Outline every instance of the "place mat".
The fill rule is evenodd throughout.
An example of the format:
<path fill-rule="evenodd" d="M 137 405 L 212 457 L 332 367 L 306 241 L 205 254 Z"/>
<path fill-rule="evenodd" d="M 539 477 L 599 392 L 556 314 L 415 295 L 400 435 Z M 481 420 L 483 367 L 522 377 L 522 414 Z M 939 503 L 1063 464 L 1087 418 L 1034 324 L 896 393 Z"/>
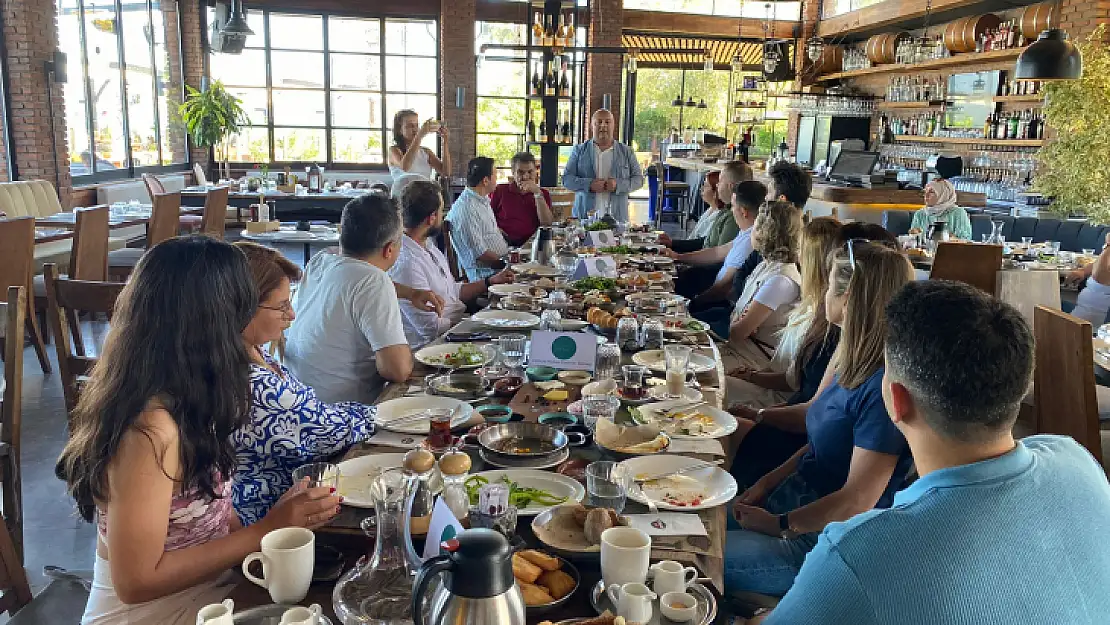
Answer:
<path fill-rule="evenodd" d="M 552 412 L 565 412 L 569 404 L 579 399 L 581 392 L 581 386 L 567 384 L 559 390 L 567 390 L 568 398 L 564 401 L 551 401 L 543 399 L 543 395 L 549 392 L 537 388 L 534 383 L 528 382 L 521 387 L 509 403 L 510 408 L 516 413 L 521 414 L 525 421 L 537 422 L 540 415 Z"/>
<path fill-rule="evenodd" d="M 629 526 L 641 530 L 654 538 L 659 537 L 688 537 L 699 536 L 704 537 L 708 535 L 704 524 L 700 517 L 694 513 L 661 512 L 657 514 L 624 514 Z"/>

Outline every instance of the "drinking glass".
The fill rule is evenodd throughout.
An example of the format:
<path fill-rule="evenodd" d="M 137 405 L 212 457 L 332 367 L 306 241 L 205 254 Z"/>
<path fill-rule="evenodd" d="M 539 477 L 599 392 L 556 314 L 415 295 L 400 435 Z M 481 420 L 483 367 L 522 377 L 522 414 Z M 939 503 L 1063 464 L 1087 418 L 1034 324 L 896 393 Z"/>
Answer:
<path fill-rule="evenodd" d="M 674 297 L 666 303 L 666 311 L 668 315 L 684 318 L 688 317 L 688 300 L 683 297 Z"/>
<path fill-rule="evenodd" d="M 619 320 L 616 332 L 616 345 L 623 351 L 635 351 L 639 346 L 639 328 L 637 320 L 633 317 L 626 317 Z"/>
<path fill-rule="evenodd" d="M 451 445 L 452 441 L 451 426 L 454 410 L 450 409 L 431 409 L 424 411 L 429 419 L 429 432 L 425 440 L 428 450 L 436 454 L 446 451 Z"/>
<path fill-rule="evenodd" d="M 583 419 L 585 424 L 591 431 L 596 429 L 596 425 L 599 419 L 613 419 L 620 405 L 620 400 L 613 396 L 608 394 L 588 394 L 582 399 Z"/>
<path fill-rule="evenodd" d="M 1027 250 L 1031 245 L 1033 241 L 1033 237 L 1026 237 L 1022 236 L 1021 240 L 1023 247 Z"/>
<path fill-rule="evenodd" d="M 558 309 L 548 308 L 541 313 L 539 330 L 544 331 L 549 331 L 556 332 L 561 331 L 561 315 Z"/>
<path fill-rule="evenodd" d="M 668 398 L 674 399 L 683 398 L 690 357 L 692 351 L 692 347 L 681 345 L 668 345 L 663 348 L 666 368 L 666 391 Z"/>
<path fill-rule="evenodd" d="M 639 365 L 624 365 L 622 368 L 623 379 L 622 384 L 622 392 L 625 398 L 635 400 L 641 399 L 645 395 L 643 383 L 647 368 Z"/>
<path fill-rule="evenodd" d="M 1058 255 L 1060 251 L 1061 242 L 1057 241 L 1045 241 L 1046 249 L 1046 254 L 1054 256 Z"/>
<path fill-rule="evenodd" d="M 1089 249 L 1085 248 L 1081 250 L 1084 256 L 1090 257 L 1095 256 L 1095 250 L 1093 249 Z"/>
<path fill-rule="evenodd" d="M 600 380 L 608 378 L 611 379 L 616 378 L 619 373 L 621 364 L 621 352 L 619 346 L 615 343 L 608 342 L 598 346 L 597 351 L 595 367 L 596 379 Z"/>
<path fill-rule="evenodd" d="M 624 509 L 630 480 L 625 468 L 616 462 L 612 461 L 596 461 L 591 463 L 586 467 L 587 489 L 591 505 L 598 507 L 611 508 L 619 514 Z"/>
<path fill-rule="evenodd" d="M 310 463 L 301 466 L 294 470 L 292 475 L 294 486 L 300 486 L 300 482 L 305 478 L 309 478 L 307 488 L 325 487 L 338 488 L 339 478 L 340 471 L 336 465 L 329 463 Z"/>
<path fill-rule="evenodd" d="M 500 350 L 503 364 L 512 369 L 517 369 L 521 367 L 525 359 L 525 349 L 527 336 L 522 334 L 506 334 L 497 338 L 496 342 Z"/>

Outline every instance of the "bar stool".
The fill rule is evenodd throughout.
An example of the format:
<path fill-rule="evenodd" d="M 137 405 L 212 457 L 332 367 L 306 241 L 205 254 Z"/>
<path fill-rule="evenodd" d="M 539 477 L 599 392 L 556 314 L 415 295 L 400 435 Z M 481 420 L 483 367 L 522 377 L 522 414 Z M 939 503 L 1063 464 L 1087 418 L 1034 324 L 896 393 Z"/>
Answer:
<path fill-rule="evenodd" d="M 661 161 L 656 163 L 656 170 L 662 173 L 659 183 L 658 204 L 656 212 L 656 228 L 660 227 L 666 215 L 670 215 L 681 227 L 685 228 L 685 222 L 689 214 L 689 197 L 690 185 L 684 181 L 674 181 L 666 180 L 666 169 Z M 668 199 L 676 200 L 675 209 L 664 212 Z"/>

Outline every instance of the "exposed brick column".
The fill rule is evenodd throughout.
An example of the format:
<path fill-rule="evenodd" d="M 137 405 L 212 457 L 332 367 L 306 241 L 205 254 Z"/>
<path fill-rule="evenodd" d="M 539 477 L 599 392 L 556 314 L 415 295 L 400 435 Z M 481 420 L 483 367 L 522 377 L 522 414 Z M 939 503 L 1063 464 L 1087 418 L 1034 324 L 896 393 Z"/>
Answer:
<path fill-rule="evenodd" d="M 178 4 L 181 20 L 181 47 L 185 84 L 196 89 L 200 88 L 202 78 L 205 74 L 204 23 L 203 7 L 202 0 L 181 0 Z M 192 147 L 190 151 L 192 162 L 199 163 L 207 172 L 210 168 L 208 149 Z M 176 48 L 170 47 L 171 56 L 177 54 Z M 213 177 L 210 172 L 209 177 L 215 180 L 218 176 Z"/>
<path fill-rule="evenodd" d="M 449 145 L 452 162 L 452 175 L 457 176 L 463 175 L 468 160 L 476 155 L 476 59 L 475 38 L 476 0 L 441 0 L 441 10 L 439 22 L 439 37 L 441 106 L 440 116 L 451 132 Z M 464 105 L 461 109 L 456 106 L 456 95 L 458 86 L 465 89 Z"/>
<path fill-rule="evenodd" d="M 620 127 L 621 84 L 623 56 L 618 54 L 588 54 L 587 59 L 587 114 L 603 106 L 603 95 L 609 94 L 611 98 L 610 109 L 614 115 L 618 131 Z M 591 5 L 588 43 L 592 46 L 618 47 L 622 45 L 623 9 L 623 0 L 592 0 Z"/>
<path fill-rule="evenodd" d="M 181 86 L 183 75 L 180 57 L 181 43 L 178 27 L 179 18 L 177 1 L 161 0 L 160 8 L 167 53 L 169 80 L 165 86 L 168 103 L 168 112 L 167 129 L 163 129 L 163 137 L 169 128 L 181 128 L 181 132 L 173 132 L 169 134 L 172 162 L 176 163 L 187 162 L 188 157 L 182 122 L 177 107 L 182 101 L 184 94 Z"/>
<path fill-rule="evenodd" d="M 1062 0 L 1060 11 L 1059 24 L 1068 34 L 1073 41 L 1083 40 L 1102 23 L 1110 23 L 1110 0 Z"/>
<path fill-rule="evenodd" d="M 800 38 L 798 43 L 794 60 L 795 78 L 793 90 L 798 91 L 803 87 L 802 75 L 811 65 L 805 49 L 805 41 L 816 32 L 817 26 L 820 19 L 820 3 L 815 0 L 810 0 L 803 4 L 802 22 L 800 32 Z M 787 143 L 791 153 L 797 155 L 798 132 L 800 121 L 800 115 L 795 112 L 790 112 L 788 122 Z"/>
<path fill-rule="evenodd" d="M 61 205 L 69 207 L 72 185 L 69 170 L 64 99 L 61 88 L 50 88 L 45 69 L 45 63 L 52 60 L 57 44 L 56 10 L 53 0 L 0 0 L 3 14 L 8 78 L 11 89 L 11 135 L 15 150 L 14 160 L 19 178 L 23 180 L 45 180 L 57 186 Z M 51 104 L 53 108 L 53 121 L 50 114 Z"/>

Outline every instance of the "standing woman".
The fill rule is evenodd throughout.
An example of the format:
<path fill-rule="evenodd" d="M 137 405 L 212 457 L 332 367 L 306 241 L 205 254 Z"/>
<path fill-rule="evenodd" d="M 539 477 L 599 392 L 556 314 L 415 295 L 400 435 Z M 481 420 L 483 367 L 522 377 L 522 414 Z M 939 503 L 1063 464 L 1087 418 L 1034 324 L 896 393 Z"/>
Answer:
<path fill-rule="evenodd" d="M 417 113 L 410 109 L 402 109 L 395 114 L 393 122 L 393 139 L 394 143 L 389 152 L 388 164 L 391 175 L 396 183 L 405 174 L 418 174 L 432 181 L 433 170 L 441 176 L 448 176 L 451 169 L 450 150 L 448 144 L 448 129 L 436 120 L 427 120 L 421 126 Z M 443 143 L 443 157 L 442 161 L 429 149 L 420 145 L 426 136 L 433 133 L 439 135 Z"/>
<path fill-rule="evenodd" d="M 271 530 L 292 526 L 317 527 L 335 516 L 340 499 L 326 488 L 302 489 L 283 498 L 259 523 L 243 529 L 232 511 L 231 480 L 236 461 L 230 435 L 247 421 L 249 402 L 249 356 L 241 336 L 256 309 L 257 299 L 244 256 L 231 245 L 204 236 L 169 239 L 149 250 L 120 294 L 105 345 L 71 416 L 71 435 L 57 466 L 84 519 L 97 522 L 97 547 L 93 584 L 81 624 L 149 623 L 191 625 L 199 608 L 223 598 L 230 589 L 226 573 L 259 548 L 262 537 Z"/>

